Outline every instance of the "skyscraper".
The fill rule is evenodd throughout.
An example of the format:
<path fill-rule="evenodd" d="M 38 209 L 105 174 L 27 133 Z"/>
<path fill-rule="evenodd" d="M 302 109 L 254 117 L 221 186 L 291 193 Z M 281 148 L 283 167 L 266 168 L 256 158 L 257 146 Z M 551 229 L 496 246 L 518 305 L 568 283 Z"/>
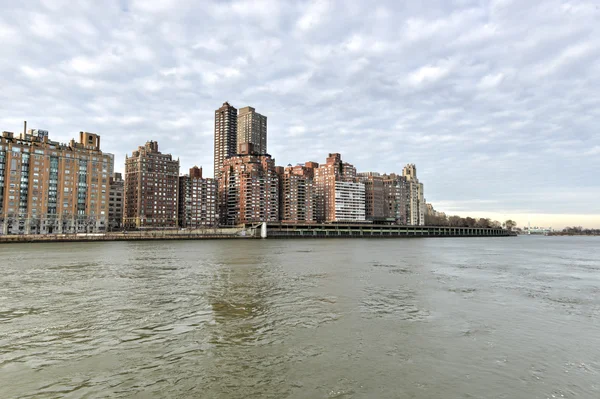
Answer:
<path fill-rule="evenodd" d="M 170 228 L 177 227 L 178 217 L 178 194 L 179 160 L 173 160 L 171 154 L 162 154 L 158 149 L 158 142 L 149 140 L 144 146 L 140 146 L 131 156 L 126 157 L 125 166 L 125 196 L 123 221 L 125 228 L 147 228 L 151 227 Z"/>
<path fill-rule="evenodd" d="M 221 107 L 215 111 L 215 121 L 214 156 L 214 176 L 216 180 L 219 180 L 221 168 L 224 162 L 228 157 L 236 155 L 237 149 L 237 109 L 229 104 L 230 103 L 226 102 Z"/>
<path fill-rule="evenodd" d="M 237 118 L 237 144 L 248 143 L 253 144 L 254 151 L 261 155 L 267 154 L 267 117 L 256 112 L 254 108 L 250 107 L 244 107 L 239 110 L 239 114 Z"/>

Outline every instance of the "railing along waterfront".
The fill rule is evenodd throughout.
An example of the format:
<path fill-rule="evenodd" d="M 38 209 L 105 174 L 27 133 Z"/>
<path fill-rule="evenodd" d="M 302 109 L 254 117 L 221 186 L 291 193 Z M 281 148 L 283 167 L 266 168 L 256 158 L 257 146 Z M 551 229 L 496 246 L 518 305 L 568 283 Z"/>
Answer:
<path fill-rule="evenodd" d="M 53 242 L 101 241 L 138 241 L 161 240 L 184 240 L 217 239 L 252 238 L 257 236 L 252 228 L 236 227 L 230 228 L 221 228 L 199 229 L 190 230 L 186 229 L 130 231 L 120 232 L 94 233 L 49 234 L 31 235 L 0 235 L 0 243 Z"/>
<path fill-rule="evenodd" d="M 387 225 L 361 224 L 299 224 L 267 223 L 267 237 L 280 238 L 342 238 L 346 237 L 351 238 L 387 238 L 410 237 L 499 237 L 514 236 L 511 232 L 505 229 L 499 228 L 461 227 L 437 226 L 409 226 Z"/>

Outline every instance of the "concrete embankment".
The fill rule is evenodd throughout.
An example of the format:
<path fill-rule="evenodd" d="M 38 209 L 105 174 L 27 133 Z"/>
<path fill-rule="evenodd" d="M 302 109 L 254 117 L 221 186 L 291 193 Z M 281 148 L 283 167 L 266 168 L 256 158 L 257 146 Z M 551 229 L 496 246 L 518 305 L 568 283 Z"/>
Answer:
<path fill-rule="evenodd" d="M 138 241 L 161 240 L 189 240 L 212 239 L 236 239 L 253 238 L 256 230 L 252 228 L 218 228 L 216 229 L 180 230 L 163 230 L 120 232 L 115 232 L 92 234 L 57 234 L 35 235 L 0 235 L 0 243 L 21 243 L 44 242 L 68 242 L 117 241 Z"/>
<path fill-rule="evenodd" d="M 505 229 L 495 228 L 459 227 L 437 226 L 407 226 L 364 224 L 296 224 L 268 223 L 267 236 L 270 238 L 386 238 L 435 237 L 501 237 L 514 236 L 514 234 Z"/>
<path fill-rule="evenodd" d="M 374 238 L 447 237 L 507 237 L 515 234 L 503 229 L 499 229 L 433 226 L 395 226 L 363 224 L 359 225 L 325 224 L 287 225 L 277 223 L 270 223 L 261 229 L 261 225 L 250 225 L 228 228 L 190 230 L 162 230 L 102 233 L 103 234 L 59 234 L 37 235 L 0 235 L 0 243 L 62 242 L 121 241 L 176 240 L 227 239 L 243 239 L 264 237 L 269 238 Z"/>

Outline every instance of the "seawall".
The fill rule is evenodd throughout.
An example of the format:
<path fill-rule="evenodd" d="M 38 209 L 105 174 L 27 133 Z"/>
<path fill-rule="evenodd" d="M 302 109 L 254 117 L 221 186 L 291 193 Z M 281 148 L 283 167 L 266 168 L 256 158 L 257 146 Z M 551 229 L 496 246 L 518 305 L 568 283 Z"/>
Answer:
<path fill-rule="evenodd" d="M 496 228 L 459 227 L 437 226 L 406 226 L 363 224 L 291 224 L 271 223 L 267 225 L 267 234 L 268 238 L 393 238 L 426 237 L 504 237 L 516 235 L 505 229 Z"/>
<path fill-rule="evenodd" d="M 516 235 L 503 229 L 432 226 L 403 226 L 356 224 L 303 224 L 291 225 L 275 223 L 268 223 L 267 228 L 267 238 L 374 238 L 449 237 L 506 237 Z M 235 227 L 191 230 L 156 230 L 102 233 L 92 234 L 57 234 L 35 235 L 0 235 L 0 243 L 64 242 L 124 241 L 180 240 L 223 239 L 248 239 L 261 237 L 261 224 Z"/>
<path fill-rule="evenodd" d="M 212 239 L 246 239 L 255 237 L 254 229 L 250 227 L 235 227 L 233 228 L 199 229 L 195 230 L 154 230 L 140 231 L 114 232 L 91 234 L 56 234 L 34 235 L 0 235 L 0 243 L 21 243 L 44 242 L 83 242 L 106 241 L 140 241 L 163 240 L 189 240 Z"/>

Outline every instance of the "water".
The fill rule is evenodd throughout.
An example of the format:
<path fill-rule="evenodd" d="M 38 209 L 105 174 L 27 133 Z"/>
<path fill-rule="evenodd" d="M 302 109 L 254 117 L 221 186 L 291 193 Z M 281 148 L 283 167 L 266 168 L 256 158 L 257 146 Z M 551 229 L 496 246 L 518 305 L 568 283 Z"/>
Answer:
<path fill-rule="evenodd" d="M 261 240 L 170 242 L 138 242 L 0 245 L 0 398 L 81 398 L 85 397 L 202 398 L 600 398 L 600 237 L 520 237 L 516 238 L 345 240 Z"/>

